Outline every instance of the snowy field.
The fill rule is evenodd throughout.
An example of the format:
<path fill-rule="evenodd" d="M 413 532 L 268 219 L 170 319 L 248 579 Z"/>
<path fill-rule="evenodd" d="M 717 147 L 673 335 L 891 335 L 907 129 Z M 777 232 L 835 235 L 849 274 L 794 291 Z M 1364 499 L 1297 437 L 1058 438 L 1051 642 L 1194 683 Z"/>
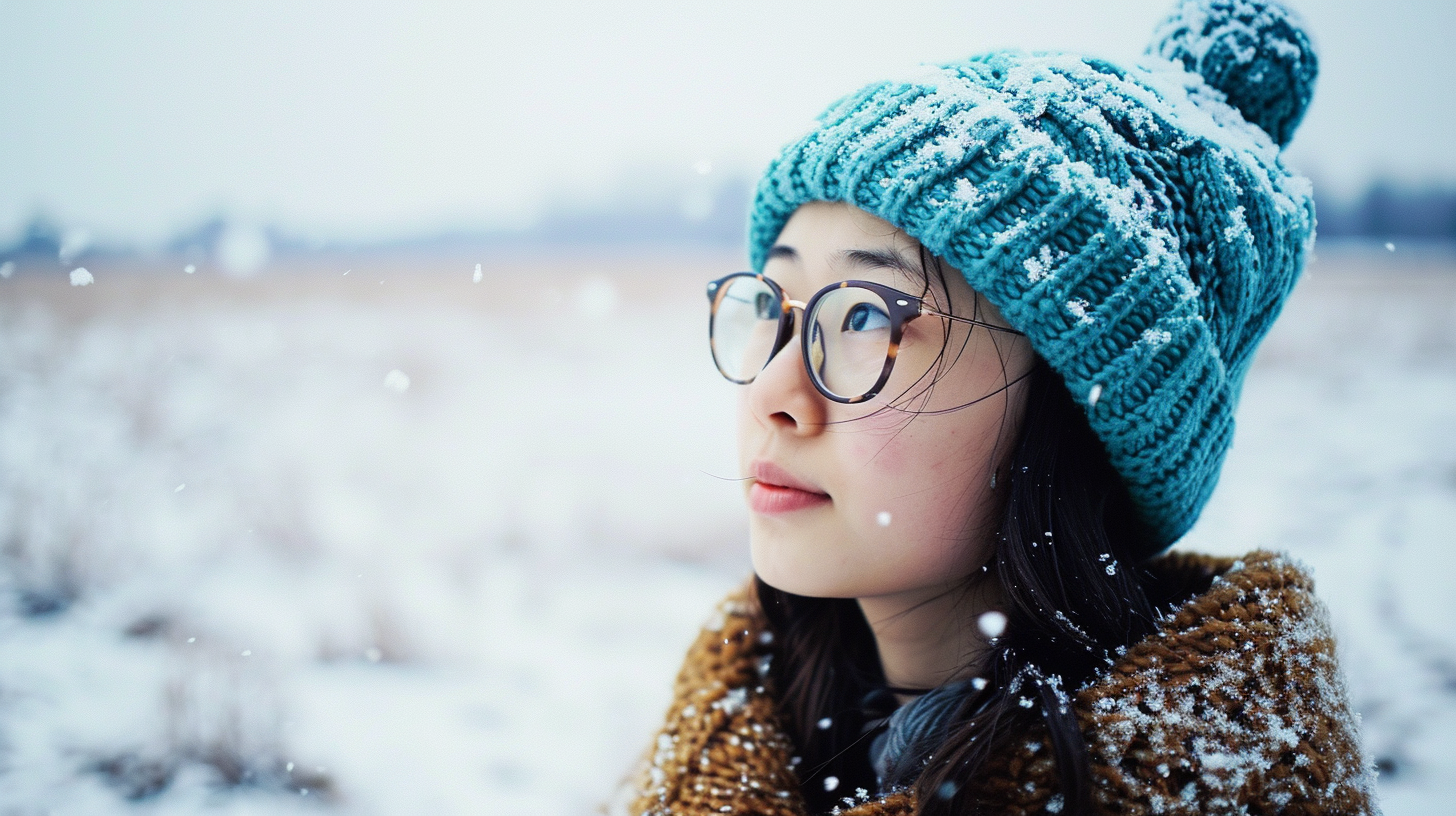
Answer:
<path fill-rule="evenodd" d="M 88 264 L 95 283 L 73 288 L 64 269 L 22 270 L 0 287 L 0 814 L 346 813 L 351 814 L 592 814 L 657 725 L 679 657 L 715 600 L 747 575 L 744 515 L 732 457 L 733 392 L 707 360 L 703 281 L 738 267 L 734 255 L 496 258 L 472 281 L 476 257 L 308 258 L 241 281 L 167 261 Z M 1186 546 L 1231 553 L 1264 546 L 1288 550 L 1312 566 L 1339 631 L 1345 666 L 1388 814 L 1442 813 L 1456 797 L 1456 327 L 1456 255 L 1449 251 L 1325 247 L 1267 342 L 1245 389 L 1237 441 L 1215 499 Z"/>

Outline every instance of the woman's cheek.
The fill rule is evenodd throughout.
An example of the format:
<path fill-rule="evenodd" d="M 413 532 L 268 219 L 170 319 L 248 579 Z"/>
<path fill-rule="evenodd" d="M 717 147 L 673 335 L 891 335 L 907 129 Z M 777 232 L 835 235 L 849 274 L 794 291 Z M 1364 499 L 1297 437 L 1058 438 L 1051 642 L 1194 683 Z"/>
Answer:
<path fill-rule="evenodd" d="M 985 507 L 990 481 L 986 454 L 966 450 L 945 437 L 927 439 L 902 438 L 876 448 L 864 472 L 865 478 L 857 494 L 873 498 L 874 507 L 857 508 L 857 516 L 875 519 L 878 533 L 903 541 L 908 539 L 925 542 L 914 548 L 930 562 L 950 565 L 964 548 L 963 543 L 975 530 L 984 527 L 984 519 L 976 517 L 976 509 Z"/>
<path fill-rule="evenodd" d="M 914 473 L 916 462 L 915 449 L 919 440 L 911 421 L 909 428 L 902 417 L 894 427 L 867 427 L 853 428 L 853 425 L 842 426 L 853 430 L 833 432 L 841 434 L 838 441 L 844 446 L 843 465 L 884 486 Z"/>
<path fill-rule="evenodd" d="M 866 532 L 868 538 L 875 540 L 902 540 L 913 531 L 940 533 L 956 513 L 951 496 L 962 491 L 956 485 L 948 483 L 943 455 L 938 455 L 930 448 L 917 444 L 920 440 L 902 438 L 868 438 L 857 440 L 844 472 L 857 474 L 843 510 L 848 513 L 850 523 Z"/>
<path fill-rule="evenodd" d="M 957 477 L 964 456 L 953 434 L 927 433 L 926 427 L 916 427 L 925 417 L 919 417 L 907 425 L 901 420 L 896 427 L 882 431 L 848 434 L 844 472 L 858 474 L 860 495 L 875 495 L 891 499 L 915 494 Z"/>

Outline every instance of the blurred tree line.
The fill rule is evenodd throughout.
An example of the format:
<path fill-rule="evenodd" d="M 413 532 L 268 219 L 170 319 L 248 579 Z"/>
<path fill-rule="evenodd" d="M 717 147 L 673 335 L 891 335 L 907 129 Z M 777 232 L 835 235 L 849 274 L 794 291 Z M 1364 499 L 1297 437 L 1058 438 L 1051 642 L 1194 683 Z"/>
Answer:
<path fill-rule="evenodd" d="M 1402 184 L 1388 180 L 1378 180 L 1369 186 L 1362 195 L 1349 200 L 1341 200 L 1321 194 L 1320 187 L 1316 186 L 1316 202 L 1318 221 L 1318 232 L 1321 237 L 1378 239 L 1409 238 L 1456 240 L 1456 186 L 1430 184 L 1418 186 Z"/>
<path fill-rule="evenodd" d="M 746 214 L 751 202 L 752 184 L 744 177 L 732 177 L 707 184 L 666 183 L 651 189 L 625 189 L 591 205 L 557 202 L 546 209 L 535 223 L 524 229 L 467 231 L 352 244 L 352 249 L 460 246 L 482 247 L 520 245 L 543 246 L 622 244 L 685 244 L 742 247 L 745 236 Z M 1343 199 L 1324 193 L 1324 186 L 1315 184 L 1319 236 L 1371 240 L 1416 239 L 1456 241 L 1456 183 L 1405 184 L 1389 180 L 1376 180 L 1355 198 Z M 64 226 L 40 213 L 8 245 L 0 244 L 0 262 L 53 259 L 72 260 L 67 255 L 129 254 L 125 246 L 93 246 L 83 230 Z M 225 218 L 218 214 L 178 233 L 162 250 L 181 257 L 203 257 L 214 254 L 229 225 Z M 326 241 L 304 241 L 277 227 L 265 227 L 260 233 L 273 252 L 305 252 L 336 246 Z"/>

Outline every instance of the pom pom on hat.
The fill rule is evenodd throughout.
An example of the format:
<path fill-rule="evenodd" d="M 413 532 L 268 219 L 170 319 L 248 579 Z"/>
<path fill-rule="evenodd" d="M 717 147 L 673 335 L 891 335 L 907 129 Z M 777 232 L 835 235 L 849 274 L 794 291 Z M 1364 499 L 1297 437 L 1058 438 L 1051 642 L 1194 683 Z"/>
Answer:
<path fill-rule="evenodd" d="M 1181 0 L 1167 19 L 1157 28 L 1149 53 L 1180 63 L 1225 95 L 1228 103 L 1239 111 L 1245 120 L 1262 128 L 1281 148 L 1290 141 L 1312 98 L 1318 66 L 1311 40 L 1298 15 L 1276 3 L 1257 0 Z"/>

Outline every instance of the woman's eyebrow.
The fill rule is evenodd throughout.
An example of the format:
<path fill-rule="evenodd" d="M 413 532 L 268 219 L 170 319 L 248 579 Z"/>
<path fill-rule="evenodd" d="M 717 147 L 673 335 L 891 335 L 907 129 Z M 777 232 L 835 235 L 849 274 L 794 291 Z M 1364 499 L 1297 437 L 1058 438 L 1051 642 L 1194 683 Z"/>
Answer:
<path fill-rule="evenodd" d="M 924 274 L 918 264 L 905 257 L 896 251 L 888 249 L 874 250 L 855 249 L 843 251 L 842 257 L 853 265 L 865 268 L 886 268 L 896 270 L 914 278 L 920 278 Z"/>
<path fill-rule="evenodd" d="M 793 247 L 781 244 L 776 244 L 770 248 L 767 257 L 769 259 L 781 258 L 788 260 L 798 260 L 798 253 Z"/>

